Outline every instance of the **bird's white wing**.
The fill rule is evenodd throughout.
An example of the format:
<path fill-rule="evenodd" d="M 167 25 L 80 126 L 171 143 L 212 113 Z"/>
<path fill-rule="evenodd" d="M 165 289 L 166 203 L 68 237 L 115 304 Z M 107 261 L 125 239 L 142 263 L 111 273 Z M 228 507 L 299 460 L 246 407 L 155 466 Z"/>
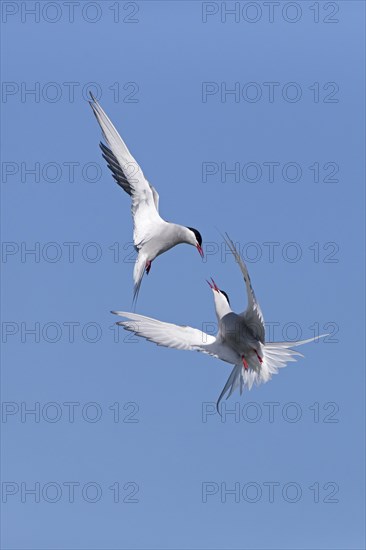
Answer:
<path fill-rule="evenodd" d="M 125 318 L 129 320 L 116 322 L 126 330 L 133 332 L 137 335 L 145 338 L 150 341 L 155 343 L 160 346 L 184 350 L 194 350 L 215 355 L 215 347 L 211 348 L 216 342 L 216 338 L 197 329 L 187 326 L 181 326 L 164 322 L 151 318 L 130 312 L 114 311 L 113 313 Z"/>
<path fill-rule="evenodd" d="M 132 212 L 134 223 L 134 242 L 137 249 L 149 238 L 153 226 L 161 220 L 158 211 L 159 196 L 157 192 L 149 183 L 145 177 L 142 170 L 128 149 L 125 143 L 104 111 L 92 94 L 91 95 L 92 101 L 89 102 L 99 124 L 108 147 L 102 143 L 100 145 L 103 156 L 112 172 L 113 177 L 120 186 L 131 196 L 132 202 Z"/>
<path fill-rule="evenodd" d="M 249 370 L 245 370 L 241 363 L 235 365 L 221 393 L 217 402 L 217 411 L 219 412 L 219 404 L 226 393 L 226 400 L 230 397 L 236 388 L 240 387 L 240 396 L 245 386 L 250 390 L 254 384 L 260 385 L 269 381 L 273 374 L 277 374 L 279 369 L 284 367 L 290 362 L 296 362 L 298 357 L 304 357 L 303 354 L 290 348 L 316 341 L 329 335 L 325 334 L 304 340 L 289 342 L 278 342 L 261 344 L 263 361 L 259 370 L 255 357 L 248 357 Z"/>
<path fill-rule="evenodd" d="M 273 342 L 262 345 L 263 361 L 258 378 L 258 383 L 266 382 L 270 379 L 272 375 L 278 373 L 278 369 L 286 366 L 288 362 L 295 362 L 298 357 L 303 357 L 303 354 L 291 348 L 303 345 L 320 339 L 328 336 L 328 334 L 325 334 L 303 340 L 290 342 Z"/>
<path fill-rule="evenodd" d="M 245 282 L 247 293 L 248 305 L 246 310 L 241 315 L 245 320 L 246 324 L 249 325 L 257 339 L 264 344 L 265 341 L 265 333 L 264 320 L 262 312 L 255 295 L 247 268 L 245 264 L 237 251 L 233 242 L 226 232 L 224 237 L 225 241 L 238 264 L 241 270 Z"/>

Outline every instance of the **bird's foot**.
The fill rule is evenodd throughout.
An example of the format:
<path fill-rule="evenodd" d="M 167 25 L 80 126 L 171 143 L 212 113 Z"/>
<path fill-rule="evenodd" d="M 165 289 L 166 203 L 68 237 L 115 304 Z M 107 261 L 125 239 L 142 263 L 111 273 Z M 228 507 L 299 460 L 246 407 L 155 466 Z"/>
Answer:
<path fill-rule="evenodd" d="M 242 360 L 243 364 L 245 370 L 248 370 L 249 367 L 247 362 L 244 356 L 242 356 Z"/>
<path fill-rule="evenodd" d="M 257 349 L 256 351 L 253 347 L 253 351 L 255 352 L 258 359 L 261 365 L 263 362 L 263 360 L 259 355 L 257 351 Z"/>
<path fill-rule="evenodd" d="M 147 276 L 148 275 L 150 271 L 152 262 L 149 259 L 146 263 L 145 268 Z"/>

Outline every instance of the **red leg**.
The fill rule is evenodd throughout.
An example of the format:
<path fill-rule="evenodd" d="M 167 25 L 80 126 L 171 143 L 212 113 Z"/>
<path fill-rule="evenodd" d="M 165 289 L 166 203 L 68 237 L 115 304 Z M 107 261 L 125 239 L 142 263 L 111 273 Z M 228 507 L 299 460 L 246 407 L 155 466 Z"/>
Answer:
<path fill-rule="evenodd" d="M 247 362 L 244 356 L 242 356 L 242 360 L 243 364 L 245 370 L 248 370 L 249 367 Z"/>
<path fill-rule="evenodd" d="M 255 352 L 260 363 L 261 364 L 263 363 L 263 359 L 259 356 L 258 352 L 253 348 L 254 352 Z"/>
<path fill-rule="evenodd" d="M 149 259 L 146 263 L 145 267 L 146 273 L 147 274 L 149 274 L 151 267 L 152 262 Z"/>

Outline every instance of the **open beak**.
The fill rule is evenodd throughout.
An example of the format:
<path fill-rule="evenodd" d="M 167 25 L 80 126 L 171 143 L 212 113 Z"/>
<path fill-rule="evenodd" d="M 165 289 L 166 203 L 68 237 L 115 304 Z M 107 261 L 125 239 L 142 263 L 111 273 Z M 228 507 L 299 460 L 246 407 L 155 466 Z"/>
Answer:
<path fill-rule="evenodd" d="M 201 258 L 204 258 L 204 253 L 200 245 L 197 243 L 196 247 L 198 251 L 200 254 Z"/>
<path fill-rule="evenodd" d="M 220 291 L 212 277 L 211 278 L 211 282 L 207 280 L 207 282 L 212 290 L 214 290 L 218 292 L 220 292 Z"/>

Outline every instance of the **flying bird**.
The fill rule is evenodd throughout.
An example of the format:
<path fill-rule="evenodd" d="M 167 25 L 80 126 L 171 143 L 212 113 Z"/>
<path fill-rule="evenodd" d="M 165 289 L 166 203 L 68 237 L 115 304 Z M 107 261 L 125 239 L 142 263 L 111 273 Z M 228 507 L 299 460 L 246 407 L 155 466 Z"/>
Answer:
<path fill-rule="evenodd" d="M 219 405 L 223 397 L 229 398 L 238 386 L 242 395 L 244 386 L 250 390 L 254 383 L 258 385 L 269 381 L 273 374 L 277 374 L 279 368 L 285 367 L 288 362 L 296 361 L 297 356 L 304 357 L 301 353 L 290 348 L 305 344 L 326 336 L 326 334 L 304 340 L 289 342 L 265 342 L 265 329 L 263 315 L 254 292 L 246 265 L 241 258 L 230 238 L 226 235 L 225 240 L 240 268 L 246 287 L 248 305 L 245 311 L 239 314 L 232 311 L 228 295 L 224 291 L 219 289 L 213 279 L 208 283 L 213 293 L 215 308 L 218 321 L 218 331 L 216 336 L 210 335 L 198 329 L 187 326 L 180 326 L 168 323 L 133 313 L 119 311 L 111 312 L 128 319 L 116 323 L 124 328 L 161 346 L 185 350 L 191 350 L 205 353 L 235 365 L 219 397 L 216 405 L 219 413 Z"/>
<path fill-rule="evenodd" d="M 156 190 L 145 177 L 139 165 L 129 151 L 123 140 L 94 96 L 90 93 L 91 98 L 90 105 L 99 124 L 106 144 L 100 143 L 102 154 L 112 172 L 113 177 L 120 187 L 130 195 L 132 203 L 133 231 L 134 246 L 138 254 L 133 272 L 134 286 L 133 302 L 136 303 L 144 273 L 149 273 L 152 262 L 156 257 L 180 243 L 185 243 L 195 246 L 202 258 L 204 254 L 202 248 L 202 237 L 197 229 L 167 222 L 159 214 L 159 196 Z"/>

